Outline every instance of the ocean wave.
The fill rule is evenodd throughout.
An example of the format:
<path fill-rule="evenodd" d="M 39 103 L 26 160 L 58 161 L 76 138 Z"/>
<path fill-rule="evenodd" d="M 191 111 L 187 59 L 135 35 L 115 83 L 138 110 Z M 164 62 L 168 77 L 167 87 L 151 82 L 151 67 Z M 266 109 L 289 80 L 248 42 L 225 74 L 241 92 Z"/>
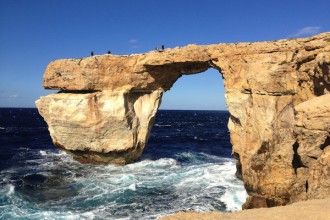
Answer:
<path fill-rule="evenodd" d="M 220 134 L 226 134 L 226 130 L 222 128 L 217 130 L 210 126 L 218 126 L 220 118 L 214 117 L 208 117 L 209 113 L 200 112 L 196 118 L 193 112 L 181 112 L 162 112 L 162 119 L 157 121 L 144 156 L 138 162 L 124 166 L 104 165 L 93 165 L 81 164 L 73 159 L 72 156 L 54 147 L 50 141 L 49 134 L 43 129 L 37 129 L 45 126 L 42 118 L 37 122 L 32 120 L 29 114 L 23 112 L 22 117 L 26 117 L 26 127 L 21 128 L 19 124 L 15 124 L 16 120 L 5 126 L 15 128 L 15 132 L 23 132 L 26 138 L 17 143 L 11 136 L 7 138 L 8 144 L 8 152 L 15 151 L 13 158 L 1 160 L 2 166 L 0 172 L 0 219 L 15 219 L 19 218 L 36 219 L 153 219 L 182 210 L 209 211 L 217 210 L 226 211 L 233 211 L 238 210 L 245 199 L 246 195 L 242 182 L 235 177 L 235 160 L 224 157 L 222 143 L 212 138 Z M 203 124 L 206 130 L 195 130 L 203 128 Z M 20 116 L 15 109 L 15 115 Z"/>
<path fill-rule="evenodd" d="M 14 185 L 8 185 L 4 195 L 14 198 L 14 202 L 6 208 L 1 208 L 3 218 L 23 216 L 33 219 L 48 218 L 60 219 L 60 217 L 74 219 L 93 219 L 102 216 L 113 219 L 133 219 L 138 218 L 153 219 L 157 216 L 161 216 L 182 210 L 209 211 L 223 209 L 230 211 L 238 210 L 246 196 L 244 188 L 235 176 L 235 165 L 234 160 L 222 159 L 222 164 L 211 163 L 182 166 L 174 158 L 164 158 L 157 160 L 145 160 L 125 166 L 86 166 L 75 162 L 65 154 L 53 152 L 39 152 L 42 156 L 51 157 L 57 157 L 61 154 L 60 160 L 53 163 L 40 164 L 40 168 L 50 171 L 71 167 L 71 170 L 62 170 L 65 173 L 74 171 L 74 175 L 66 175 L 65 179 L 57 180 L 61 182 L 62 192 L 57 187 L 57 193 L 61 194 L 55 200 L 51 199 L 52 176 L 48 176 L 47 182 L 37 176 L 35 188 L 37 195 L 48 196 L 47 202 L 37 207 L 27 201 L 22 202 L 22 190 L 16 191 Z M 72 211 L 60 211 L 60 207 L 68 205 Z M 8 210 L 21 203 L 15 213 Z M 197 155 L 191 153 L 185 153 L 185 156 L 193 158 Z M 68 190 L 78 192 L 71 195 Z M 33 195 L 25 192 L 25 197 Z M 52 209 L 46 212 L 45 209 Z M 130 210 L 128 215 L 127 210 Z"/>
<path fill-rule="evenodd" d="M 166 125 L 159 124 L 154 124 L 155 127 L 171 127 L 173 125 L 165 124 Z"/>

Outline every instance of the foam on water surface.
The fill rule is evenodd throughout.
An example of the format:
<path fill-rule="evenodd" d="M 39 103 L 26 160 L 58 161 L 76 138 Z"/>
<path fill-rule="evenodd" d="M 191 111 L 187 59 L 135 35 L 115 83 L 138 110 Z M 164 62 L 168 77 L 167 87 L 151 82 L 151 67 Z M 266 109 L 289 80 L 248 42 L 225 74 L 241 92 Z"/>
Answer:
<path fill-rule="evenodd" d="M 158 118 L 157 125 L 172 125 L 170 126 L 157 126 L 153 129 L 148 146 L 140 161 L 126 166 L 100 166 L 81 164 L 65 153 L 53 147 L 44 124 L 33 127 L 29 130 L 29 125 L 10 125 L 7 133 L 0 133 L 2 140 L 8 140 L 4 147 L 8 146 L 8 151 L 0 162 L 0 219 L 127 219 L 154 219 L 158 217 L 184 210 L 209 211 L 217 210 L 224 211 L 238 211 L 247 197 L 242 182 L 235 177 L 235 161 L 230 156 L 230 148 L 227 130 L 222 128 L 218 130 L 219 123 L 224 124 L 221 114 L 215 113 L 173 112 L 161 112 L 163 116 Z M 22 137 L 22 128 L 27 136 Z M 21 135 L 17 140 L 17 133 Z M 206 118 L 200 119 L 200 115 Z M 192 124 L 197 125 L 193 129 Z"/>
<path fill-rule="evenodd" d="M 43 157 L 34 165 L 36 170 L 47 171 L 45 175 L 46 181 L 30 180 L 30 185 L 20 185 L 17 192 L 13 184 L 7 184 L 0 195 L 0 201 L 7 201 L 6 207 L 2 202 L 0 217 L 6 218 L 27 216 L 32 219 L 44 218 L 65 219 L 93 219 L 102 216 L 106 218 L 151 219 L 181 210 L 212 211 L 219 210 L 235 211 L 239 209 L 246 196 L 242 183 L 235 176 L 235 165 L 233 159 L 218 158 L 218 164 L 212 163 L 206 163 L 202 165 L 182 165 L 172 158 L 164 158 L 156 160 L 145 160 L 122 167 L 116 166 L 102 166 L 82 165 L 75 161 L 68 155 L 62 152 L 43 151 L 38 153 Z M 185 156 L 196 157 L 190 153 L 185 153 Z M 5 169 L 1 174 L 9 174 Z M 61 177 L 61 185 L 57 185 Z M 12 170 L 9 175 L 15 175 Z M 34 190 L 33 194 L 29 190 Z M 54 162 L 46 162 L 52 160 Z"/>

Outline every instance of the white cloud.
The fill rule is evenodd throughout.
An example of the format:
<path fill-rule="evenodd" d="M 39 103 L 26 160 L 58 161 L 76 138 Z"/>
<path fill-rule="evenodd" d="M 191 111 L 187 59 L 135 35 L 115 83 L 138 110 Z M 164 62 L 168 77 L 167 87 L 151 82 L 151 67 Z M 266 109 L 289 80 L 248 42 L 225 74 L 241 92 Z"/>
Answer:
<path fill-rule="evenodd" d="M 138 40 L 136 39 L 130 39 L 129 42 L 131 44 L 137 44 L 138 42 Z"/>
<path fill-rule="evenodd" d="M 18 94 L 14 94 L 9 97 L 11 98 L 18 98 L 20 96 Z"/>
<path fill-rule="evenodd" d="M 289 35 L 291 37 L 303 37 L 313 35 L 319 33 L 322 27 L 318 26 L 307 26 L 309 27 L 305 27 L 300 29 L 293 34 Z"/>
<path fill-rule="evenodd" d="M 130 45 L 131 43 L 131 48 L 140 48 L 140 46 L 138 40 L 134 38 L 133 38 L 129 40 Z"/>

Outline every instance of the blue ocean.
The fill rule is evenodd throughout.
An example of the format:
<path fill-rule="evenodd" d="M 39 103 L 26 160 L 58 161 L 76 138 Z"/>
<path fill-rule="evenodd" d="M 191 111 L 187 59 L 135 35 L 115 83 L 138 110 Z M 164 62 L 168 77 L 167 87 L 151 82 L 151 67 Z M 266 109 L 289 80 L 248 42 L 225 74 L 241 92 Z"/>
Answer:
<path fill-rule="evenodd" d="M 56 148 L 52 143 L 45 122 L 36 109 L 2 108 L 0 114 L 0 219 L 153 219 L 180 211 L 233 211 L 240 210 L 242 204 L 247 196 L 242 182 L 235 177 L 235 161 L 232 157 L 227 124 L 229 115 L 227 111 L 192 111 L 159 110 L 156 119 L 148 144 L 140 160 L 136 163 L 123 166 L 106 165 L 85 165 L 73 160 L 71 156 Z"/>

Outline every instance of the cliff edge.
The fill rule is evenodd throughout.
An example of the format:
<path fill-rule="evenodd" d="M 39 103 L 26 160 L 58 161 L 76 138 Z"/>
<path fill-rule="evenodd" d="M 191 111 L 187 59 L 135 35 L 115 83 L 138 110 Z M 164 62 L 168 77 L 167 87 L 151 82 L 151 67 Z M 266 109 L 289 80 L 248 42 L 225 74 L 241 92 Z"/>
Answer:
<path fill-rule="evenodd" d="M 57 89 L 61 92 L 43 97 L 36 101 L 39 112 L 48 124 L 50 134 L 55 145 L 69 152 L 79 161 L 89 163 L 109 163 L 124 164 L 136 161 L 140 156 L 148 139 L 163 93 L 170 89 L 180 76 L 203 72 L 209 68 L 216 68 L 223 77 L 226 91 L 226 102 L 230 115 L 228 125 L 232 147 L 232 152 L 237 161 L 237 176 L 243 180 L 246 189 L 250 196 L 243 208 L 268 207 L 282 205 L 302 200 L 329 197 L 330 179 L 330 155 L 329 151 L 330 137 L 330 32 L 308 38 L 279 40 L 268 42 L 204 45 L 189 45 L 185 47 L 125 56 L 103 55 L 77 59 L 64 59 L 51 62 L 45 71 L 43 85 L 47 89 Z"/>

